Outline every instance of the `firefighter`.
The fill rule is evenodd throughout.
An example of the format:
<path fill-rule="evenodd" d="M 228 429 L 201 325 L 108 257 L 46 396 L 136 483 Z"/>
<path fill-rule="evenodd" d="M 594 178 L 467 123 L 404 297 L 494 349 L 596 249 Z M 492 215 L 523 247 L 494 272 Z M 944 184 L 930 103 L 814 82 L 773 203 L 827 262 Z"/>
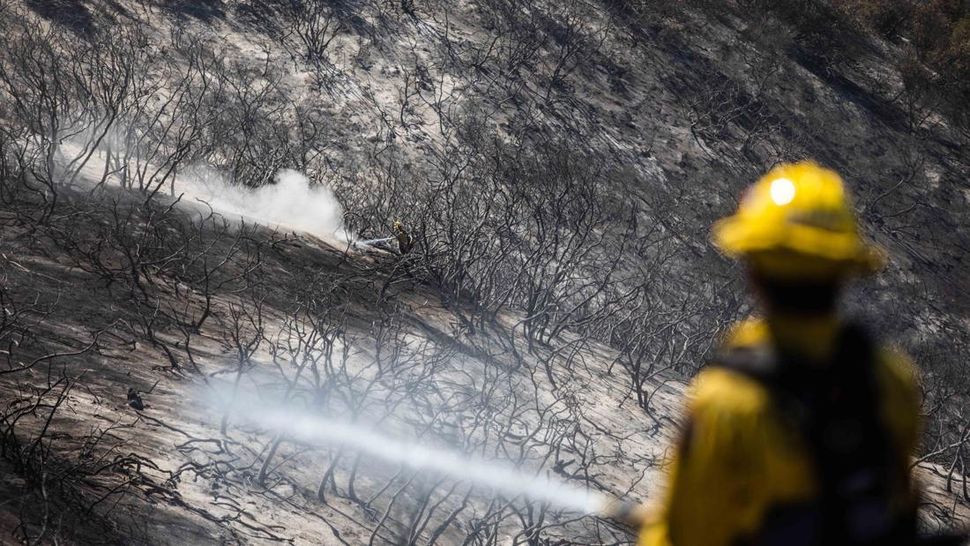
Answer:
<path fill-rule="evenodd" d="M 851 278 L 876 272 L 884 263 L 884 252 L 862 239 L 848 194 L 838 174 L 808 161 L 775 167 L 746 192 L 735 214 L 716 223 L 712 238 L 721 251 L 744 262 L 760 309 L 759 316 L 736 325 L 708 366 L 694 379 L 689 391 L 685 421 L 660 509 L 645 519 L 639 541 L 640 546 L 819 545 L 912 545 L 915 541 L 916 497 L 908 468 L 919 437 L 919 397 L 914 368 L 905 353 L 877 342 L 866 326 L 841 318 L 837 311 L 840 290 Z"/>
<path fill-rule="evenodd" d="M 398 243 L 398 247 L 400 255 L 406 255 L 413 249 L 414 243 L 414 239 L 405 228 L 400 220 L 395 219 L 393 223 L 393 228 L 395 232 L 395 237 Z"/>

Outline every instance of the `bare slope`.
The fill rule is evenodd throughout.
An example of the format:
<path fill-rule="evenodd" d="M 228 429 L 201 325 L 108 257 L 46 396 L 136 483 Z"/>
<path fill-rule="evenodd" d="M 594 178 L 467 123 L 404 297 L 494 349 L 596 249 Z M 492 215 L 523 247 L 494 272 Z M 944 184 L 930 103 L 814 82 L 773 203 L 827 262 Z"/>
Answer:
<path fill-rule="evenodd" d="M 297 445 L 209 413 L 192 393 L 217 379 L 288 398 L 324 413 L 379 421 L 389 429 L 638 499 L 651 497 L 684 379 L 697 369 L 719 331 L 747 310 L 735 271 L 706 245 L 709 223 L 732 209 L 739 189 L 776 161 L 813 157 L 845 173 L 871 234 L 891 251 L 892 267 L 882 278 L 854 292 L 853 311 L 868 314 L 887 338 L 902 342 L 923 366 L 929 427 L 924 452 L 943 467 L 935 490 L 964 488 L 967 320 L 967 156 L 961 135 L 945 116 L 902 86 L 897 46 L 834 25 L 810 28 L 772 13 L 694 3 L 673 9 L 642 2 L 417 1 L 409 2 L 91 2 L 70 0 L 58 11 L 44 2 L 0 2 L 4 25 L 0 124 L 3 149 L 3 342 L 3 527 L 18 537 L 109 543 L 264 542 L 375 544 L 614 543 L 631 537 L 609 524 L 489 495 L 459 483 L 383 465 L 352 452 Z M 238 185 L 264 186 L 285 166 L 335 188 L 353 234 L 384 237 L 399 216 L 417 238 L 416 250 L 407 260 L 345 255 L 311 236 L 236 225 L 197 206 L 171 205 L 163 195 L 203 167 Z M 78 196 L 63 186 L 86 179 L 130 188 Z M 940 521 L 962 514 L 962 504 L 942 493 L 930 505 Z M 126 404 L 128 387 L 138 390 L 148 407 L 139 413 Z"/>
<path fill-rule="evenodd" d="M 608 371 L 615 354 L 592 341 L 571 338 L 529 354 L 506 338 L 515 316 L 473 337 L 455 335 L 456 320 L 433 295 L 406 276 L 393 275 L 394 261 L 344 255 L 310 236 L 226 227 L 220 218 L 158 207 L 147 210 L 121 193 L 71 200 L 43 227 L 7 211 L 3 222 L 4 295 L 9 317 L 1 330 L 10 358 L 3 370 L 5 463 L 12 472 L 4 489 L 4 534 L 81 543 L 184 543 L 287 541 L 309 544 L 400 544 L 408 541 L 449 543 L 532 534 L 590 542 L 622 540 L 626 532 L 593 519 L 560 514 L 513 499 L 496 498 L 469 485 L 368 460 L 352 452 L 301 445 L 227 421 L 204 404 L 209 385 L 232 383 L 242 369 L 242 388 L 273 398 L 285 391 L 293 404 L 332 416 L 375 423 L 399 436 L 507 462 L 596 489 L 640 499 L 648 493 L 644 474 L 656 471 L 667 438 L 661 425 L 682 387 L 653 382 L 657 419 L 647 418 L 629 398 L 629 389 Z M 127 389 L 136 388 L 146 407 L 139 412 L 127 404 Z M 553 389 L 546 367 L 565 383 Z"/>

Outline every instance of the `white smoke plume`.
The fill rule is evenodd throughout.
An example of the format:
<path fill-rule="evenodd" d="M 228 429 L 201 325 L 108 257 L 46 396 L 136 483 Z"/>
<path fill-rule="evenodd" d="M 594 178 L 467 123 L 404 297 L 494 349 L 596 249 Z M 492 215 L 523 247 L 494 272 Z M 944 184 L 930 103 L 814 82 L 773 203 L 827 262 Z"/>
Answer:
<path fill-rule="evenodd" d="M 228 184 L 219 172 L 207 166 L 197 166 L 180 176 L 177 191 L 185 192 L 187 197 L 203 200 L 219 212 L 227 216 L 238 215 L 248 220 L 268 225 L 304 231 L 325 239 L 346 242 L 352 240 L 343 225 L 343 209 L 332 190 L 324 184 L 311 185 L 309 179 L 301 172 L 290 169 L 281 169 L 274 177 L 274 183 L 254 189 Z"/>
<path fill-rule="evenodd" d="M 254 189 L 230 184 L 220 170 L 205 164 L 195 164 L 179 172 L 174 189 L 176 194 L 185 193 L 185 201 L 198 199 L 206 202 L 218 212 L 230 218 L 234 217 L 275 227 L 304 231 L 333 242 L 351 243 L 354 239 L 346 232 L 343 221 L 343 208 L 330 187 L 325 184 L 314 184 L 302 173 L 292 169 L 281 169 L 274 175 L 274 183 Z M 97 154 L 87 157 L 89 139 L 76 137 L 61 142 L 57 149 L 59 163 L 82 170 L 78 183 L 91 185 L 105 172 L 106 148 L 102 147 Z M 119 139 L 112 136 L 104 142 L 115 142 Z M 133 162 L 130 169 L 137 170 L 140 166 Z M 116 177 L 111 177 L 110 183 L 118 183 Z M 82 165 L 78 160 L 87 156 Z"/>

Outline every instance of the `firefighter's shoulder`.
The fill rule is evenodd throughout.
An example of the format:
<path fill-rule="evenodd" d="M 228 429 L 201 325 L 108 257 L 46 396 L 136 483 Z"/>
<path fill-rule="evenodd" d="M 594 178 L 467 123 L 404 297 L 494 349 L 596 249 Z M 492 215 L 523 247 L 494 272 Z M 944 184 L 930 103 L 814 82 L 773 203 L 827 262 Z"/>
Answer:
<path fill-rule="evenodd" d="M 919 377 L 917 369 L 912 359 L 902 348 L 891 344 L 882 344 L 877 349 L 877 358 L 878 368 L 882 380 L 899 389 L 910 391 L 918 391 Z"/>
<path fill-rule="evenodd" d="M 919 440 L 921 425 L 920 419 L 921 392 L 917 369 L 910 357 L 901 349 L 892 345 L 882 345 L 877 350 L 875 375 L 881 396 L 881 412 L 884 419 L 898 443 L 897 448 L 907 456 L 915 452 Z"/>
<path fill-rule="evenodd" d="M 750 318 L 734 325 L 723 339 L 719 353 L 694 379 L 691 389 L 691 407 L 699 411 L 705 410 L 743 414 L 757 413 L 765 410 L 770 404 L 770 394 L 762 382 L 756 379 L 756 368 L 760 365 L 758 352 L 768 340 L 768 330 L 764 322 L 756 318 Z M 737 354 L 744 362 L 731 363 L 725 360 Z M 741 367 L 753 369 L 741 371 Z"/>
<path fill-rule="evenodd" d="M 722 347 L 727 349 L 748 348 L 754 348 L 766 344 L 770 338 L 769 330 L 767 324 L 762 318 L 756 317 L 749 317 L 732 325 L 722 339 Z"/>
<path fill-rule="evenodd" d="M 698 374 L 691 385 L 688 406 L 689 411 L 697 418 L 699 414 L 753 416 L 770 408 L 770 394 L 763 384 L 750 377 L 727 368 L 716 366 L 708 366 Z"/>

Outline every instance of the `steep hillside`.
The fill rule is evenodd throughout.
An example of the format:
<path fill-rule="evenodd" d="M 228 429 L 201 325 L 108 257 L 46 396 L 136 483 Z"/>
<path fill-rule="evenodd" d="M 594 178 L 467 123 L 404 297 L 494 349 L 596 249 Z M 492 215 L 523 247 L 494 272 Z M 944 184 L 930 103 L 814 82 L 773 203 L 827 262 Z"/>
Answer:
<path fill-rule="evenodd" d="M 67 0 L 60 2 L 0 1 L 5 34 L 0 40 L 0 268 L 2 272 L 0 468 L 0 530 L 13 540 L 68 543 L 577 544 L 630 542 L 629 531 L 606 521 L 503 495 L 442 474 L 421 473 L 348 448 L 307 444 L 244 422 L 205 403 L 214 389 L 288 400 L 317 413 L 374 426 L 392 437 L 416 440 L 637 501 L 654 497 L 685 381 L 699 368 L 724 327 L 748 312 L 740 272 L 706 243 L 710 223 L 731 211 L 742 188 L 778 161 L 811 157 L 844 173 L 870 235 L 891 253 L 891 267 L 874 282 L 854 288 L 848 312 L 867 316 L 886 339 L 901 343 L 921 364 L 928 426 L 920 463 L 929 488 L 927 523 L 950 525 L 965 519 L 966 370 L 970 276 L 963 264 L 970 246 L 967 130 L 946 96 L 917 91 L 904 67 L 907 40 L 878 38 L 824 2 L 809 2 L 794 12 L 760 3 L 518 2 L 511 0 L 106 2 Z M 294 169 L 332 190 L 343 209 L 343 229 L 331 221 L 336 207 L 322 189 L 222 199 L 210 188 L 282 187 L 281 169 Z M 404 257 L 354 246 L 353 239 L 392 236 L 395 218 L 414 236 L 415 249 Z M 326 203 L 317 223 L 305 201 Z"/>
<path fill-rule="evenodd" d="M 528 349 L 511 333 L 522 316 L 506 315 L 474 337 L 459 335 L 456 315 L 444 309 L 438 296 L 408 275 L 395 274 L 396 258 L 346 254 L 311 236 L 237 225 L 199 210 L 183 212 L 160 203 L 146 211 L 139 201 L 113 191 L 96 198 L 68 197 L 45 226 L 32 226 L 8 209 L 3 230 L 4 299 L 9 317 L 0 332 L 8 349 L 3 375 L 6 534 L 77 543 L 185 543 L 277 541 L 316 544 L 462 543 L 467 539 L 559 536 L 584 543 L 625 541 L 627 531 L 609 523 L 500 496 L 434 473 L 424 474 L 332 446 L 309 446 L 250 426 L 214 409 L 208 393 L 227 389 L 241 376 L 240 391 L 269 400 L 286 399 L 332 416 L 375 425 L 391 437 L 412 438 L 459 453 L 501 461 L 620 496 L 634 490 L 632 500 L 648 493 L 643 477 L 658 470 L 681 383 L 651 380 L 654 413 L 648 416 L 631 400 L 626 378 L 609 374 L 618 355 L 604 345 L 568 334 L 553 347 Z M 144 408 L 131 404 L 128 389 L 135 389 Z"/>

